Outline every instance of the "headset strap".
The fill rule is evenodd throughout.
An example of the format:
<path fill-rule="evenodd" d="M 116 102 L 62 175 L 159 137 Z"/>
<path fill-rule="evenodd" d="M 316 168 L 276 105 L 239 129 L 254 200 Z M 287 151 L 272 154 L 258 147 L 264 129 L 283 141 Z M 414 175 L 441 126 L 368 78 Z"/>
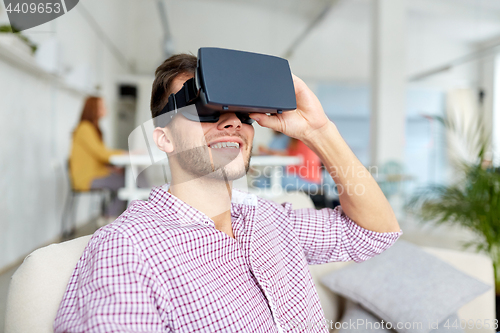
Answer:
<path fill-rule="evenodd" d="M 166 105 L 159 114 L 160 115 L 172 111 L 178 111 L 176 110 L 189 105 L 194 104 L 199 95 L 199 91 L 197 90 L 195 82 L 195 78 L 191 78 L 184 83 L 183 88 L 175 94 L 172 93 L 169 97 Z"/>

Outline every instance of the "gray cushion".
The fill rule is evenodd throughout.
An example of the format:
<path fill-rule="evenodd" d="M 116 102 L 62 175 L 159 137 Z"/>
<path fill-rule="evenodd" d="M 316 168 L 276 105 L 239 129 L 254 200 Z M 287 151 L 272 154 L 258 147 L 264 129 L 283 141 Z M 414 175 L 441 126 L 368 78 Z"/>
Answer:
<path fill-rule="evenodd" d="M 391 329 L 399 326 L 401 327 L 405 325 L 409 326 L 414 325 L 420 325 L 420 323 L 388 323 L 376 317 L 361 306 L 352 302 L 348 302 L 347 306 L 341 321 L 337 324 L 336 328 L 340 328 L 338 333 L 355 333 L 359 332 L 370 333 L 391 332 L 393 333 L 398 331 Z M 464 332 L 460 327 L 460 321 L 456 313 L 453 314 L 440 323 L 436 323 L 432 324 L 431 328 L 436 328 L 431 330 L 431 333 L 460 332 Z"/>
<path fill-rule="evenodd" d="M 425 333 L 430 332 L 430 323 L 440 323 L 464 305 L 486 291 L 491 287 L 459 271 L 450 265 L 407 242 L 400 240 L 397 243 L 380 255 L 362 263 L 350 265 L 323 277 L 320 281 L 332 291 L 358 303 L 383 320 L 393 322 L 423 322 L 422 327 L 396 329 L 402 333 L 412 332 Z"/>

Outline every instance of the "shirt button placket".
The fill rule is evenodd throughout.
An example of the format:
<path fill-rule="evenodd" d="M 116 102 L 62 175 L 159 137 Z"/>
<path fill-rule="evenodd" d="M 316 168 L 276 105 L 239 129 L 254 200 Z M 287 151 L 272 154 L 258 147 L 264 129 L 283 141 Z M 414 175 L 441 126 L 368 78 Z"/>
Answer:
<path fill-rule="evenodd" d="M 268 299 L 271 310 L 272 316 L 279 333 L 283 333 L 284 332 L 279 323 L 277 319 L 276 310 L 276 308 L 271 298 L 269 296 Z M 269 295 L 269 294 L 265 288 L 266 292 L 266 294 Z"/>

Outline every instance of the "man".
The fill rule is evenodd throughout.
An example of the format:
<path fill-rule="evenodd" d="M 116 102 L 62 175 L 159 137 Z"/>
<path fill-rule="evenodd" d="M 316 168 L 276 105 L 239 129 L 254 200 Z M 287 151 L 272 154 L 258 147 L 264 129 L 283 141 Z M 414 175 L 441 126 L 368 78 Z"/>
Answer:
<path fill-rule="evenodd" d="M 277 204 L 237 190 L 232 190 L 232 181 L 243 176 L 248 168 L 254 132 L 253 126 L 243 114 L 222 113 L 216 123 L 197 122 L 187 119 L 181 112 L 173 116 L 167 126 L 155 128 L 153 135 L 157 146 L 168 155 L 172 176 L 171 183 L 152 189 L 149 201 L 136 201 L 114 222 L 95 233 L 76 267 L 60 306 L 54 325 L 55 332 L 297 332 L 297 323 L 309 323 L 312 332 L 327 332 L 326 326 L 317 325 L 324 317 L 307 265 L 338 261 L 363 261 L 386 250 L 402 235 L 392 209 L 374 180 L 348 147 L 332 122 L 328 120 L 317 98 L 299 78 L 294 77 L 297 103 L 297 110 L 285 112 L 280 115 L 250 114 L 259 124 L 303 141 L 319 156 L 340 188 L 340 206 L 334 209 L 293 209 L 289 203 Z M 177 92 L 196 70 L 196 57 L 182 54 L 167 59 L 156 71 L 151 103 L 153 117 L 157 116 L 166 103 L 169 94 Z"/>

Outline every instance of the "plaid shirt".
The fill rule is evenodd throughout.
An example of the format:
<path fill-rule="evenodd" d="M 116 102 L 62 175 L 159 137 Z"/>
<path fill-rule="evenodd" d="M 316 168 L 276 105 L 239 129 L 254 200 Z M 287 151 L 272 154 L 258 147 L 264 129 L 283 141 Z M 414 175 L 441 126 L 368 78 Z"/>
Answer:
<path fill-rule="evenodd" d="M 68 285 L 54 323 L 54 332 L 305 332 L 304 325 L 309 325 L 308 332 L 327 332 L 323 312 L 307 265 L 337 261 L 364 261 L 386 250 L 398 239 L 402 232 L 379 233 L 361 228 L 343 213 L 340 206 L 334 209 L 293 209 L 290 203 L 279 204 L 233 189 L 231 211 L 234 239 L 216 229 L 212 220 L 204 214 L 167 192 L 168 184 L 152 190 L 148 201 L 134 201 L 116 221 L 98 230 L 92 237 L 76 267 Z"/>

